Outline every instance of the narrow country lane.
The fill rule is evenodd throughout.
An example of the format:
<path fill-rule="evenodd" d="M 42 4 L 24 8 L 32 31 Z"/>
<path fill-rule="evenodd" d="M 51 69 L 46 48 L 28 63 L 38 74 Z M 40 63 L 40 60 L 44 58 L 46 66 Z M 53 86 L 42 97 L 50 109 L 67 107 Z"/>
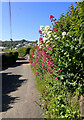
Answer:
<path fill-rule="evenodd" d="M 35 78 L 31 70 L 30 63 L 29 65 L 28 60 L 23 59 L 19 59 L 18 61 L 17 59 L 17 64 L 13 66 L 12 66 L 7 69 L 3 71 L 2 72 L 2 79 L 3 83 L 2 86 L 3 98 L 2 96 L 3 105 L 2 114 L 3 118 L 43 118 L 42 114 L 43 112 L 40 107 L 39 105 L 40 101 L 39 102 L 40 93 L 37 91 L 36 86 L 36 81 L 34 80 Z"/>

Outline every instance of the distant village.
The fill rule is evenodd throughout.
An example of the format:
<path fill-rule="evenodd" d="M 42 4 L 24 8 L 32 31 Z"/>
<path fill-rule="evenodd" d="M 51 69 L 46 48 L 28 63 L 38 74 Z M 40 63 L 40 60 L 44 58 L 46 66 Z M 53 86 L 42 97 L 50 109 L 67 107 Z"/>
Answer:
<path fill-rule="evenodd" d="M 12 47 L 12 50 L 17 50 L 21 47 L 33 46 L 37 46 L 37 40 L 35 41 L 29 41 L 22 39 L 24 40 L 16 41 L 0 41 L 0 50 L 4 51 L 2 50 L 7 49 L 9 49 L 9 51 Z"/>

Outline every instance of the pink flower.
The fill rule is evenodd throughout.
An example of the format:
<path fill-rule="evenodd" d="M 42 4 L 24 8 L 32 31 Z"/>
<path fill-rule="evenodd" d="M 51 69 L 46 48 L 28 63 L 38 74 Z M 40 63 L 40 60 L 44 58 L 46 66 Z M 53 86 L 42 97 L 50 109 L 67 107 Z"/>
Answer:
<path fill-rule="evenodd" d="M 59 71 L 62 72 L 62 70 Z"/>
<path fill-rule="evenodd" d="M 55 69 L 56 68 L 52 69 L 55 70 Z"/>
<path fill-rule="evenodd" d="M 30 57 L 34 59 L 33 55 Z"/>
<path fill-rule="evenodd" d="M 45 69 L 45 67 L 42 68 Z"/>
<path fill-rule="evenodd" d="M 49 62 L 49 60 L 46 61 Z"/>
<path fill-rule="evenodd" d="M 45 48 L 45 47 L 46 46 L 42 47 Z"/>
<path fill-rule="evenodd" d="M 50 62 L 50 66 L 51 65 L 54 63 Z"/>
<path fill-rule="evenodd" d="M 30 63 L 32 63 L 32 60 L 30 58 Z"/>
<path fill-rule="evenodd" d="M 50 46 L 53 47 L 53 45 Z"/>
<path fill-rule="evenodd" d="M 50 67 L 50 62 L 48 62 L 47 63 Z"/>
<path fill-rule="evenodd" d="M 41 37 L 40 36 L 39 41 L 42 41 L 44 39 Z"/>
<path fill-rule="evenodd" d="M 58 31 L 58 29 L 55 29 L 55 31 Z"/>
<path fill-rule="evenodd" d="M 53 63 L 51 67 L 55 66 L 54 65 Z"/>
<path fill-rule="evenodd" d="M 54 58 L 51 59 L 54 61 Z"/>
<path fill-rule="evenodd" d="M 53 63 L 51 67 L 55 66 L 54 65 Z"/>
<path fill-rule="evenodd" d="M 42 45 L 42 43 L 39 44 Z"/>
<path fill-rule="evenodd" d="M 49 68 L 47 70 L 49 73 L 51 69 Z"/>
<path fill-rule="evenodd" d="M 51 19 L 51 23 L 53 20 L 54 19 Z"/>
<path fill-rule="evenodd" d="M 44 66 L 44 64 L 41 65 Z"/>
<path fill-rule="evenodd" d="M 48 46 L 47 50 L 49 50 L 51 48 Z"/>
<path fill-rule="evenodd" d="M 49 58 L 50 58 L 50 54 L 46 56 L 48 57 Z M 51 49 L 51 48 L 50 47 L 50 49 Z"/>
<path fill-rule="evenodd" d="M 47 61 L 45 60 L 44 58 L 43 62 Z"/>
<path fill-rule="evenodd" d="M 53 18 L 55 17 L 52 15 L 50 15 L 50 19 Z"/>
<path fill-rule="evenodd" d="M 54 79 L 57 80 L 57 77 Z"/>
<path fill-rule="evenodd" d="M 38 50 L 41 51 L 43 50 L 38 46 Z"/>
<path fill-rule="evenodd" d="M 39 34 L 42 34 L 42 32 L 43 31 L 39 30 Z"/>
<path fill-rule="evenodd" d="M 62 70 L 57 70 L 60 72 L 62 72 Z"/>
<path fill-rule="evenodd" d="M 36 74 L 38 75 L 39 73 L 37 70 Z"/>
<path fill-rule="evenodd" d="M 43 55 L 47 54 L 45 53 L 47 52 L 43 52 Z"/>
<path fill-rule="evenodd" d="M 51 29 L 54 31 L 55 31 L 55 28 Z"/>
<path fill-rule="evenodd" d="M 59 74 L 56 75 L 59 76 Z"/>
<path fill-rule="evenodd" d="M 41 53 L 40 50 L 39 52 L 38 50 L 37 53 L 40 57 Z"/>
<path fill-rule="evenodd" d="M 53 31 L 58 31 L 58 29 L 53 28 Z"/>
<path fill-rule="evenodd" d="M 55 24 L 59 22 L 60 21 L 55 21 Z"/>
<path fill-rule="evenodd" d="M 55 26 L 55 25 L 56 24 L 52 25 Z"/>

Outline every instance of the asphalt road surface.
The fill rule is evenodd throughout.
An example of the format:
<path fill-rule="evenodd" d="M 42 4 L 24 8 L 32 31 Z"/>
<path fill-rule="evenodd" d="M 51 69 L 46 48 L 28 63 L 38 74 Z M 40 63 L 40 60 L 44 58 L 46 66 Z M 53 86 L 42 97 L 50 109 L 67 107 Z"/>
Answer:
<path fill-rule="evenodd" d="M 36 86 L 36 81 L 34 80 L 35 78 L 32 72 L 30 65 L 31 64 L 27 62 L 29 61 L 24 59 L 21 59 L 17 60 L 17 61 L 16 65 L 10 66 L 9 68 L 2 71 L 2 97 L 3 95 L 2 100 L 2 114 L 3 118 L 43 118 L 43 112 L 40 107 L 39 105 L 40 103 L 39 99 L 40 97 L 40 93 L 37 91 Z"/>

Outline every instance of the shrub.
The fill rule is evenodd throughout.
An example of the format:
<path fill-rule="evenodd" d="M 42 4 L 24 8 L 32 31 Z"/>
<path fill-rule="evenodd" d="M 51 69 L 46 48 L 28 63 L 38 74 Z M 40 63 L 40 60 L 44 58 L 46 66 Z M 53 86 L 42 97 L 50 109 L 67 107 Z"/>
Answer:
<path fill-rule="evenodd" d="M 10 65 L 15 64 L 18 57 L 18 52 L 10 52 L 8 53 L 3 53 L 2 56 L 2 66 L 4 67 Z"/>
<path fill-rule="evenodd" d="M 53 27 L 52 28 L 48 26 L 44 27 L 45 26 L 41 26 L 39 32 L 41 37 L 39 39 L 38 44 L 38 48 L 33 48 L 31 51 L 32 53 L 30 61 L 32 64 L 33 69 L 36 74 L 37 83 L 39 83 L 42 96 L 41 97 L 42 105 L 41 105 L 44 110 L 45 108 L 45 114 L 47 118 L 60 118 L 75 119 L 80 117 L 79 105 L 79 101 L 80 95 L 83 95 L 84 91 L 84 74 L 83 76 L 84 70 L 84 52 L 83 54 L 84 48 L 84 40 L 83 42 L 84 34 L 83 30 L 84 26 L 84 15 L 82 9 L 82 2 L 78 2 L 80 3 L 75 3 L 77 4 L 75 8 L 74 9 L 73 4 L 68 11 L 65 16 L 62 14 L 59 20 L 56 20 L 53 15 L 50 15 L 50 19 L 52 23 Z M 42 82 L 37 82 L 40 81 Z"/>
<path fill-rule="evenodd" d="M 30 47 L 23 47 L 19 48 L 18 53 L 19 53 L 19 57 L 23 57 L 27 54 L 29 54 L 29 52 L 32 47 L 33 46 L 28 46 Z"/>

